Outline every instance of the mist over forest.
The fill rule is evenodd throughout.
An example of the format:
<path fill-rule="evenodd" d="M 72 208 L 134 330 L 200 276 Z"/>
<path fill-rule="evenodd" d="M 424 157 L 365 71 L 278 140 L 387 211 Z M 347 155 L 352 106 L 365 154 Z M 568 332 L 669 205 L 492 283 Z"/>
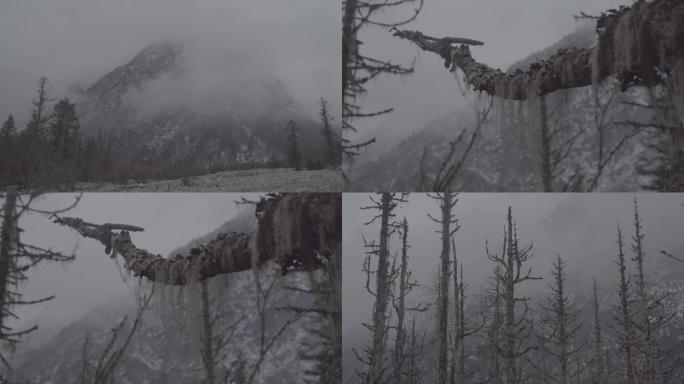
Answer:
<path fill-rule="evenodd" d="M 555 283 L 551 272 L 559 255 L 564 263 L 565 292 L 583 326 L 572 343 L 574 347 L 584 346 L 575 359 L 582 360 L 593 347 L 591 343 L 592 315 L 592 279 L 597 280 L 605 340 L 613 349 L 615 326 L 611 322 L 609 312 L 617 299 L 619 272 L 617 265 L 617 228 L 621 228 L 632 288 L 637 282 L 636 265 L 633 259 L 634 199 L 637 199 L 643 238 L 644 263 L 650 292 L 668 292 L 667 300 L 677 314 L 662 332 L 676 332 L 679 328 L 682 276 L 684 264 L 662 254 L 662 250 L 676 256 L 681 255 L 684 243 L 675 233 L 684 223 L 684 209 L 680 195 L 644 194 L 479 194 L 460 193 L 454 197 L 452 230 L 458 227 L 453 236 L 453 251 L 459 261 L 460 283 L 465 287 L 465 313 L 469 326 L 479 331 L 466 340 L 468 380 L 479 380 L 488 374 L 485 354 L 489 319 L 483 329 L 477 327 L 489 305 L 495 264 L 486 253 L 505 255 L 504 235 L 507 231 L 507 208 L 511 207 L 520 250 L 530 246 L 529 259 L 522 264 L 522 274 L 542 278 L 516 284 L 516 296 L 529 297 L 529 317 L 533 319 L 533 335 L 543 334 L 544 306 Z M 395 224 L 389 243 L 389 267 L 390 295 L 387 322 L 391 329 L 386 337 L 385 377 L 393 377 L 392 368 L 396 358 L 395 339 L 400 280 L 398 276 L 402 261 L 402 221 L 406 218 L 408 224 L 407 241 L 409 280 L 417 284 L 405 297 L 405 307 L 428 306 L 424 312 L 407 311 L 404 325 L 410 335 L 413 316 L 417 318 L 415 333 L 425 337 L 419 354 L 414 356 L 420 377 L 436 381 L 439 336 L 438 330 L 440 281 L 441 225 L 427 216 L 441 220 L 440 195 L 408 194 L 404 202 L 398 201 L 389 222 Z M 344 382 L 353 383 L 371 371 L 356 356 L 370 356 L 373 316 L 378 307 L 377 297 L 368 293 L 366 286 L 378 293 L 378 253 L 370 254 L 370 264 L 363 264 L 372 248 L 364 247 L 364 243 L 380 245 L 380 209 L 360 209 L 377 206 L 382 197 L 376 194 L 353 193 L 344 196 L 344 283 L 343 288 Z M 674 347 L 663 352 L 670 363 L 677 360 L 683 348 L 673 339 Z M 450 262 L 448 310 L 453 311 L 452 266 Z M 620 375 L 619 354 L 617 350 L 610 375 Z M 579 375 L 572 374 L 578 380 L 590 379 L 591 363 L 586 362 L 588 368 Z M 412 348 L 405 338 L 407 353 L 403 365 L 408 366 Z M 449 341 L 453 342 L 453 320 L 449 311 Z M 458 353 L 449 350 L 449 365 L 457 360 Z M 526 375 L 540 374 L 536 369 L 522 368 Z M 531 361 L 541 364 L 542 357 L 530 355 Z M 411 382 L 410 374 L 404 372 L 402 381 Z M 515 316 L 522 316 L 522 303 Z M 365 271 L 366 267 L 371 269 L 370 278 Z M 522 367 L 526 358 L 520 356 Z M 536 336 L 530 335 L 533 344 Z"/>

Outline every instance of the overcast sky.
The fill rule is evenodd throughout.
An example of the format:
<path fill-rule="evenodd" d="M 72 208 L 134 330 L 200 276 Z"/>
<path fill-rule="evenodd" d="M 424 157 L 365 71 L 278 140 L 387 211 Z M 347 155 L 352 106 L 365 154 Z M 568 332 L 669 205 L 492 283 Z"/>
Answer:
<path fill-rule="evenodd" d="M 280 78 L 302 106 L 312 115 L 316 113 L 318 99 L 324 95 L 337 112 L 340 104 L 341 63 L 341 8 L 338 2 L 313 0 L 199 0 L 195 1 L 177 0 L 3 0 L 0 15 L 0 117 L 3 121 L 10 112 L 25 122 L 37 78 L 44 75 L 52 82 L 54 96 L 63 97 L 71 84 L 77 82 L 87 86 L 117 66 L 125 63 L 148 44 L 165 39 L 188 41 L 200 48 L 200 52 L 219 55 L 238 55 L 243 70 Z"/>
<path fill-rule="evenodd" d="M 416 21 L 400 28 L 419 31 L 434 37 L 453 36 L 471 38 L 485 42 L 485 46 L 473 47 L 472 52 L 476 59 L 496 68 L 506 69 L 510 65 L 536 51 L 546 48 L 579 26 L 572 16 L 581 10 L 591 14 L 598 14 L 603 10 L 633 2 L 629 0 L 521 0 L 513 1 L 491 0 L 425 0 L 424 6 Z M 422 129 L 426 124 L 456 109 L 457 105 L 463 103 L 463 98 L 455 80 L 443 65 L 443 60 L 433 53 L 420 51 L 413 43 L 393 37 L 385 28 L 370 27 L 360 31 L 360 38 L 363 42 L 362 53 L 379 59 L 391 59 L 393 63 L 410 64 L 416 58 L 414 73 L 402 79 L 396 76 L 380 77 L 369 85 L 365 102 L 368 112 L 394 106 L 395 112 L 373 119 L 365 119 L 355 123 L 360 129 L 359 136 L 373 134 L 380 140 L 390 137 L 406 137 L 410 132 Z M 404 9 L 385 13 L 382 20 L 397 20 L 411 12 L 411 6 Z"/>
<path fill-rule="evenodd" d="M 486 255 L 485 244 L 489 240 L 490 252 L 500 252 L 507 207 L 512 206 L 521 244 L 533 243 L 533 258 L 530 265 L 535 273 L 546 280 L 527 285 L 532 292 L 547 292 L 552 261 L 560 254 L 567 262 L 568 280 L 573 294 L 589 294 L 592 277 L 596 276 L 602 289 L 613 289 L 617 278 L 614 262 L 616 255 L 616 229 L 618 221 L 622 227 L 626 246 L 625 251 L 631 257 L 629 247 L 632 230 L 633 194 L 494 194 L 461 194 L 454 211 L 462 226 L 455 236 L 457 255 L 463 263 L 469 301 L 483 287 L 492 266 Z M 362 233 L 369 241 L 378 239 L 379 223 L 367 226 L 361 225 L 373 216 L 373 211 L 358 209 L 369 204 L 368 193 L 344 194 L 343 203 L 343 332 L 351 340 L 368 334 L 359 324 L 370 319 L 372 301 L 364 286 L 366 277 L 361 268 L 364 255 L 362 247 Z M 407 216 L 409 225 L 410 267 L 414 277 L 421 285 L 412 297 L 424 300 L 435 300 L 431 288 L 437 274 L 441 243 L 437 233 L 438 225 L 428 219 L 426 213 L 439 217 L 438 203 L 422 194 L 411 194 L 408 203 L 396 210 L 397 220 Z M 677 255 L 684 255 L 684 239 L 679 235 L 684 225 L 684 194 L 638 194 L 645 237 L 647 264 L 667 261 L 658 251 L 665 249 Z M 395 236 L 390 243 L 392 253 L 399 250 L 399 239 Z"/>
<path fill-rule="evenodd" d="M 128 282 L 124 282 L 116 264 L 104 252 L 104 246 L 91 239 L 85 239 L 69 228 L 52 223 L 44 214 L 28 214 L 19 222 L 24 231 L 22 238 L 24 243 L 50 248 L 69 254 L 76 248 L 76 260 L 68 264 L 42 263 L 29 274 L 29 281 L 24 290 L 24 299 L 33 299 L 54 294 L 57 298 L 45 304 L 30 306 L 16 311 L 23 320 L 32 323 L 46 321 L 68 322 L 81 316 L 97 305 L 131 294 L 129 288 L 135 286 L 135 278 L 130 278 Z M 152 193 L 85 194 L 75 209 L 60 215 L 79 217 L 92 223 L 124 223 L 144 227 L 145 231 L 132 234 L 132 240 L 139 247 L 164 255 L 200 236 L 206 235 L 248 207 L 239 207 L 234 203 L 241 195 L 253 200 L 258 197 L 254 194 Z M 43 198 L 32 207 L 40 209 L 55 209 L 68 206 L 73 200 L 74 194 L 50 194 Z"/>

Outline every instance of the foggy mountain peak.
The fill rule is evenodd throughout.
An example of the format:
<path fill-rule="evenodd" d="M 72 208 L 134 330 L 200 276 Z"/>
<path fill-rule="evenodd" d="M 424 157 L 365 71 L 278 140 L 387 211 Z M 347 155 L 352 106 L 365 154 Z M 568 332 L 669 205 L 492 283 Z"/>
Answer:
<path fill-rule="evenodd" d="M 116 68 L 102 77 L 86 90 L 87 95 L 97 98 L 119 97 L 132 87 L 140 87 L 147 80 L 152 79 L 177 67 L 180 60 L 183 49 L 183 45 L 177 41 L 164 40 L 152 43 L 148 45 L 137 54 L 128 62 Z"/>
<path fill-rule="evenodd" d="M 143 163 L 164 173 L 175 172 L 172 176 L 205 173 L 271 164 L 285 158 L 285 125 L 291 119 L 296 121 L 302 129 L 301 149 L 308 158 L 319 158 L 320 147 L 317 123 L 304 110 L 281 79 L 240 51 L 240 47 L 233 45 L 202 44 L 191 40 L 161 40 L 148 45 L 127 62 L 108 72 L 84 91 L 78 92 L 77 105 L 83 134 L 92 137 L 103 134 L 114 139 L 121 154 L 136 163 Z"/>

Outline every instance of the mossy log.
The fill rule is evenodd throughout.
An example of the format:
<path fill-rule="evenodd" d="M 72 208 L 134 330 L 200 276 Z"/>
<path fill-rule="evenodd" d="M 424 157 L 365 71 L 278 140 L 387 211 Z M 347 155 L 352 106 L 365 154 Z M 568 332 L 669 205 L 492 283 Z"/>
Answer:
<path fill-rule="evenodd" d="M 653 86 L 664 83 L 672 72 L 684 65 L 684 0 L 658 0 L 648 1 L 640 0 L 631 6 L 607 11 L 598 18 L 596 28 L 598 36 L 598 43 L 591 49 L 573 48 L 561 49 L 549 58 L 533 63 L 527 71 L 518 70 L 509 74 L 477 61 L 473 58 L 468 44 L 453 45 L 455 40 L 451 38 L 434 38 L 417 31 L 394 30 L 394 35 L 411 41 L 423 50 L 435 53 L 445 60 L 445 66 L 452 72 L 459 68 L 465 75 L 466 81 L 473 89 L 507 99 L 524 100 L 560 90 L 588 86 L 612 75 L 620 80 L 624 90 L 633 85 Z"/>
<path fill-rule="evenodd" d="M 54 222 L 73 228 L 83 236 L 97 240 L 106 247 L 106 253 L 113 258 L 119 255 L 124 259 L 126 269 L 134 275 L 167 285 L 188 285 L 222 274 L 249 270 L 272 259 L 281 266 L 283 273 L 293 269 L 316 268 L 333 255 L 341 242 L 341 198 L 339 194 L 327 193 L 299 193 L 293 194 L 272 195 L 256 203 L 257 229 L 254 233 L 243 233 L 231 232 L 218 234 L 213 240 L 189 251 L 188 255 L 178 255 L 168 258 L 137 247 L 131 240 L 130 231 L 143 231 L 138 227 L 120 224 L 92 224 L 73 217 L 56 218 Z"/>

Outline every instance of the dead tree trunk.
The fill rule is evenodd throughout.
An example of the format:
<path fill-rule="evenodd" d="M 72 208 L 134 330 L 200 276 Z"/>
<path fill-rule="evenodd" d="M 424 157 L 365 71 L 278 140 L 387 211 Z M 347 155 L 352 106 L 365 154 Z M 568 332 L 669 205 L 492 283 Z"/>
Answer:
<path fill-rule="evenodd" d="M 488 256 L 502 271 L 499 277 L 501 282 L 501 297 L 503 312 L 501 328 L 502 336 L 502 347 L 497 349 L 503 363 L 502 382 L 506 384 L 518 384 L 522 381 L 520 362 L 521 358 L 539 346 L 531 344 L 528 340 L 531 335 L 532 324 L 528 314 L 529 310 L 527 302 L 530 298 L 523 296 L 518 296 L 517 288 L 522 284 L 528 281 L 542 279 L 532 276 L 531 269 L 523 270 L 524 265 L 530 260 L 532 247 L 531 245 L 521 248 L 518 241 L 517 229 L 513 221 L 512 210 L 508 207 L 507 224 L 504 236 L 502 255 L 493 254 L 487 249 Z"/>
<path fill-rule="evenodd" d="M 410 289 L 410 285 L 408 267 L 408 257 L 407 252 L 408 246 L 407 242 L 408 230 L 408 224 L 405 217 L 402 223 L 402 243 L 401 260 L 399 280 L 399 291 L 398 302 L 396 307 L 397 319 L 397 325 L 395 341 L 395 354 L 393 368 L 393 377 L 396 383 L 401 383 L 402 377 L 402 371 L 405 359 L 405 327 L 404 322 L 406 310 L 406 306 L 405 299 Z"/>
<path fill-rule="evenodd" d="M 380 242 L 378 253 L 378 263 L 376 279 L 376 295 L 375 310 L 373 316 L 373 339 L 369 380 L 369 384 L 375 384 L 381 382 L 384 369 L 384 357 L 386 346 L 386 328 L 387 312 L 389 296 L 389 246 L 388 248 L 390 230 L 389 228 L 392 211 L 392 195 L 388 193 L 383 193 L 381 200 L 381 219 Z"/>
<path fill-rule="evenodd" d="M 97 240 L 106 247 L 105 252 L 113 257 L 122 256 L 127 270 L 137 276 L 168 285 L 187 285 L 204 280 L 220 274 L 249 270 L 270 260 L 275 260 L 282 268 L 285 274 L 289 269 L 321 267 L 321 258 L 330 259 L 341 240 L 341 199 L 339 194 L 311 193 L 277 195 L 262 199 L 257 205 L 256 215 L 259 219 L 257 231 L 250 234 L 230 232 L 217 235 L 215 239 L 206 244 L 191 250 L 189 255 L 179 255 L 168 259 L 135 246 L 128 231 L 143 231 L 139 227 L 117 224 L 95 225 L 76 218 L 56 218 L 55 222 L 73 228 L 83 236 Z"/>
<path fill-rule="evenodd" d="M 490 310 L 489 317 L 489 324 L 487 328 L 488 347 L 487 349 L 490 369 L 489 380 L 495 384 L 502 384 L 501 362 L 500 353 L 501 347 L 500 342 L 502 322 L 502 303 L 501 280 L 501 270 L 499 264 L 495 268 L 493 278 L 493 287 L 488 296 Z"/>
<path fill-rule="evenodd" d="M 546 313 L 546 322 L 550 328 L 550 334 L 545 341 L 551 348 L 545 347 L 545 352 L 547 352 L 556 359 L 558 369 L 557 373 L 551 371 L 551 375 L 548 371 L 544 374 L 555 379 L 558 384 L 570 384 L 572 379 L 579 378 L 579 371 L 571 372 L 570 367 L 571 363 L 571 358 L 580 351 L 581 346 L 573 348 L 575 337 L 580 326 L 577 322 L 577 312 L 573 309 L 574 306 L 566 292 L 565 277 L 565 263 L 559 255 L 553 267 L 552 274 L 554 279 L 554 283 L 551 287 L 551 294 L 548 305 L 542 307 Z"/>
<path fill-rule="evenodd" d="M 3 209 L 3 221 L 1 230 L 0 245 L 0 334 L 4 333 L 5 325 L 5 320 L 7 316 L 6 307 L 6 301 L 8 281 L 10 272 L 11 256 L 11 251 L 14 247 L 15 237 L 17 233 L 17 225 L 15 208 L 17 195 L 12 189 L 6 193 L 5 202 Z"/>
<path fill-rule="evenodd" d="M 639 382 L 645 384 L 652 384 L 655 380 L 654 374 L 655 370 L 654 351 L 655 347 L 652 333 L 649 306 L 649 296 L 646 285 L 644 270 L 644 266 L 645 256 L 642 244 L 644 237 L 640 220 L 637 201 L 635 196 L 634 203 L 634 233 L 631 247 L 634 254 L 632 261 L 636 263 L 637 313 L 635 317 L 637 322 L 635 339 L 636 349 L 639 356 L 639 362 L 635 368 L 635 373 L 639 379 Z"/>
<path fill-rule="evenodd" d="M 364 210 L 374 210 L 380 212 L 365 224 L 369 225 L 380 219 L 380 237 L 379 244 L 374 241 L 367 243 L 364 237 L 364 245 L 367 255 L 364 261 L 363 270 L 367 275 L 366 284 L 366 289 L 375 299 L 373 310 L 371 324 L 363 324 L 371 333 L 371 345 L 363 350 L 363 357 L 355 350 L 357 359 L 364 365 L 363 369 L 356 372 L 365 384 L 374 384 L 383 383 L 386 378 L 385 372 L 388 367 L 385 366 L 388 328 L 388 313 L 392 290 L 392 285 L 396 277 L 395 271 L 390 267 L 389 240 L 391 235 L 397 228 L 396 224 L 391 221 L 394 216 L 393 212 L 400 202 L 406 202 L 403 193 L 400 198 L 391 193 L 382 193 L 380 201 L 371 196 L 372 205 L 360 208 Z M 377 256 L 377 267 L 373 270 L 371 259 Z M 370 287 L 373 274 L 375 278 L 374 290 Z"/>
<path fill-rule="evenodd" d="M 455 358 L 459 349 L 460 323 L 460 319 L 461 321 L 459 306 L 460 303 L 459 296 L 458 263 L 454 240 L 452 237 L 451 242 L 451 247 L 453 255 L 453 271 L 454 303 L 454 328 L 453 351 L 452 353 Z M 450 374 L 450 384 L 460 383 L 457 370 L 457 363 L 455 359 L 452 358 Z"/>
<path fill-rule="evenodd" d="M 438 369 L 439 375 L 438 384 L 446 384 L 448 376 L 448 336 L 447 332 L 448 328 L 448 291 L 449 261 L 450 251 L 449 253 L 450 227 L 451 194 L 447 192 L 443 194 L 441 212 L 442 210 L 442 250 L 440 259 L 441 263 L 438 309 L 439 366 Z"/>
<path fill-rule="evenodd" d="M 624 361 L 627 384 L 635 384 L 634 365 L 634 342 L 633 319 L 631 308 L 631 304 L 630 283 L 627 277 L 624 250 L 623 239 L 620 227 L 618 226 L 617 234 L 618 254 L 619 283 L 618 288 L 619 303 L 614 310 L 613 316 L 616 326 Z"/>
<path fill-rule="evenodd" d="M 441 215 L 440 219 L 436 219 L 428 214 L 428 217 L 440 225 L 441 247 L 438 301 L 437 315 L 438 317 L 438 325 L 437 330 L 439 346 L 438 355 L 438 384 L 447 384 L 449 375 L 449 353 L 448 318 L 449 284 L 450 264 L 450 242 L 453 235 L 459 228 L 458 221 L 452 213 L 452 209 L 457 202 L 456 196 L 448 186 L 446 192 L 431 196 L 440 202 L 440 209 Z"/>
<path fill-rule="evenodd" d="M 606 381 L 606 366 L 604 362 L 604 357 L 605 349 L 601 329 L 601 323 L 599 313 L 598 289 L 595 277 L 593 280 L 593 322 L 594 320 L 593 329 L 593 343 L 594 351 L 593 361 L 592 384 L 604 384 Z"/>
<path fill-rule="evenodd" d="M 0 231 L 0 340 L 8 345 L 13 347 L 20 343 L 22 337 L 38 329 L 37 324 L 21 330 L 16 330 L 7 322 L 8 318 L 18 319 L 13 307 L 36 304 L 52 300 L 55 295 L 29 300 L 23 299 L 20 286 L 28 281 L 28 274 L 31 268 L 44 261 L 66 262 L 74 259 L 74 255 L 66 255 L 23 242 L 20 237 L 21 229 L 18 224 L 22 214 L 29 212 L 51 215 L 57 211 L 46 212 L 42 210 L 36 210 L 31 207 L 32 201 L 40 195 L 38 194 L 19 196 L 14 189 L 10 189 L 4 194 L 5 199 L 2 212 L 2 227 Z M 11 367 L 4 355 L 4 352 L 0 351 L 0 360 L 7 369 Z M 79 197 L 73 204 L 59 211 L 65 211 L 74 207 L 78 203 Z M 6 379 L 0 371 L 0 381 Z"/>
<path fill-rule="evenodd" d="M 664 301 L 669 296 L 669 292 L 661 293 L 656 292 L 649 288 L 649 284 L 646 278 L 645 263 L 645 253 L 643 242 L 645 236 L 640 218 L 637 199 L 635 197 L 633 218 L 634 228 L 631 247 L 634 254 L 633 260 L 636 264 L 637 277 L 636 282 L 636 312 L 634 316 L 635 365 L 634 370 L 636 380 L 641 384 L 652 384 L 665 382 L 669 370 L 663 363 L 666 355 L 658 339 L 665 333 L 662 328 L 668 324 L 676 315 L 676 311 L 665 305 Z"/>

